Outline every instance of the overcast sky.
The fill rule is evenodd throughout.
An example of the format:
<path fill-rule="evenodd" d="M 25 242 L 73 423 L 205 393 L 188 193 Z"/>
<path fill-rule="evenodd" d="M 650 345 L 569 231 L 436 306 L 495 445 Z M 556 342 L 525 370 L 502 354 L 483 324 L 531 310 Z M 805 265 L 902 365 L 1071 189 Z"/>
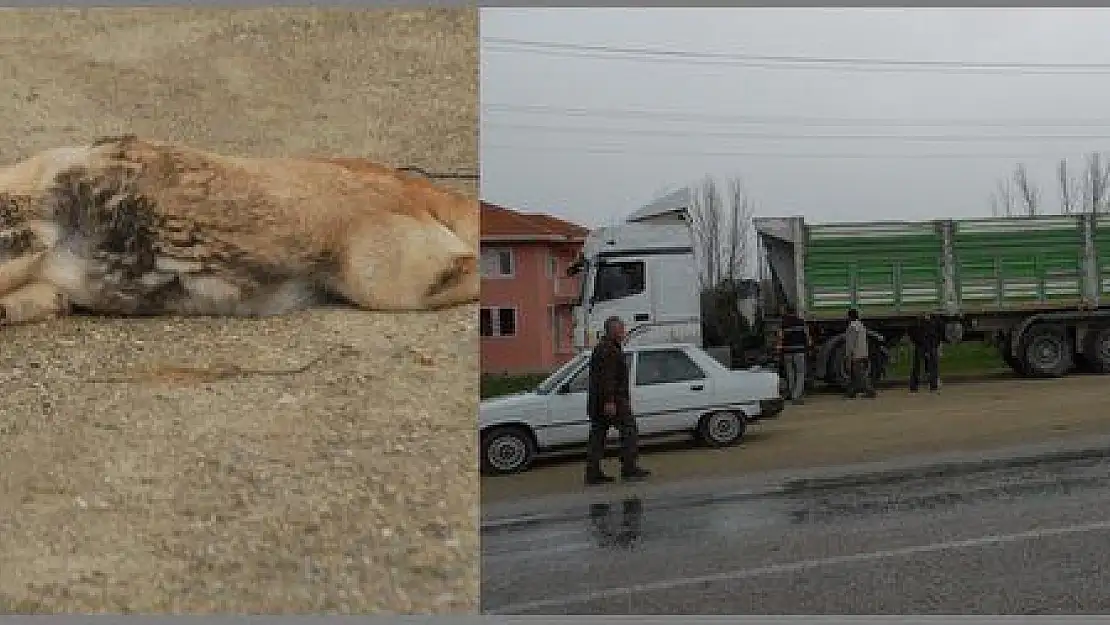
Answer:
<path fill-rule="evenodd" d="M 482 9 L 482 195 L 485 200 L 524 210 L 548 212 L 592 227 L 619 219 L 671 187 L 685 185 L 707 175 L 742 176 L 762 215 L 801 214 L 814 221 L 990 216 L 989 196 L 1020 159 L 1041 183 L 1046 204 L 1057 205 L 1056 161 L 1063 156 L 1079 161 L 1089 150 L 1110 150 L 1110 9 Z M 762 62 L 762 66 L 744 65 L 738 55 L 1020 64 L 1019 71 L 942 66 Z M 1028 64 L 1108 64 L 1095 69 L 1028 68 Z M 616 53 L 611 48 L 654 49 L 667 54 Z M 583 51 L 574 45 L 601 46 L 609 51 Z M 535 42 L 573 45 L 546 49 Z"/>

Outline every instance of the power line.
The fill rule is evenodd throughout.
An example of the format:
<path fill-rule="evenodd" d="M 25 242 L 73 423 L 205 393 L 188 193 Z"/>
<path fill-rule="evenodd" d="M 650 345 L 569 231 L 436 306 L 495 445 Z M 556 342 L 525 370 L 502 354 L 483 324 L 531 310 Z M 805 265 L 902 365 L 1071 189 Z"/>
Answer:
<path fill-rule="evenodd" d="M 603 59 L 710 65 L 725 65 L 787 69 L 828 69 L 858 71 L 1009 72 L 1027 74 L 1110 74 L 1110 63 L 1030 63 L 953 60 L 948 61 L 878 58 L 777 55 L 708 52 L 644 47 L 629 47 L 529 40 L 500 37 L 482 37 L 483 47 L 565 57 L 572 56 Z"/>
<path fill-rule="evenodd" d="M 649 136 L 666 137 L 730 137 L 751 139 L 798 140 L 897 140 L 911 142 L 980 142 L 1003 141 L 1082 141 L 1098 139 L 1110 139 L 1110 133 L 1088 133 L 1068 135 L 1058 134 L 1024 135 L 976 135 L 958 134 L 936 135 L 888 135 L 840 134 L 834 135 L 794 134 L 706 129 L 615 128 L 602 126 L 556 126 L 552 125 L 499 123 L 483 123 L 483 128 L 490 127 L 570 134 Z"/>
<path fill-rule="evenodd" d="M 482 149 L 508 150 L 542 152 L 568 152 L 572 153 L 620 156 L 650 154 L 671 156 L 708 157 L 742 157 L 820 159 L 956 159 L 961 158 L 984 159 L 1008 159 L 1012 160 L 1033 159 L 1059 160 L 1060 154 L 1007 153 L 854 153 L 771 152 L 747 151 L 658 150 L 646 150 L 636 146 L 546 146 L 530 144 L 507 144 L 483 142 Z"/>
<path fill-rule="evenodd" d="M 912 153 L 870 152 L 772 152 L 737 151 L 680 150 L 645 150 L 638 147 L 603 146 L 576 147 L 576 145 L 543 145 L 482 142 L 482 149 L 527 151 L 538 152 L 565 152 L 606 155 L 628 155 L 651 154 L 674 155 L 682 157 L 744 157 L 802 159 L 1005 159 L 1013 160 L 1032 159 L 1058 160 L 1061 158 L 1059 153 L 1031 153 L 921 152 Z M 1089 150 L 1095 152 L 1104 152 L 1101 150 Z"/>
<path fill-rule="evenodd" d="M 633 118 L 676 122 L 746 124 L 829 126 L 842 126 L 981 127 L 1077 127 L 1110 126 L 1110 118 L 1088 118 L 1056 119 L 1042 118 L 1010 119 L 938 118 L 932 119 L 910 118 L 872 118 L 822 117 L 791 115 L 753 115 L 721 114 L 673 110 L 616 108 L 566 107 L 532 104 L 505 104 L 489 103 L 481 105 L 488 112 L 624 120 Z"/>

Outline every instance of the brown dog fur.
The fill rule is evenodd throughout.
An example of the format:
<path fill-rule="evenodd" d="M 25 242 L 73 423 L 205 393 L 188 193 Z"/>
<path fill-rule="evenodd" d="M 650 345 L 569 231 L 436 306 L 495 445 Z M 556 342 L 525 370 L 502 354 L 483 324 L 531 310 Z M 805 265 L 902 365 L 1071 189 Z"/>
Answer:
<path fill-rule="evenodd" d="M 328 296 L 339 296 L 366 310 L 428 310 L 477 301 L 480 281 L 477 266 L 479 219 L 478 202 L 428 182 L 361 159 L 238 158 L 134 137 L 100 139 L 92 145 L 44 151 L 0 171 L 0 311 L 9 323 L 29 322 L 65 312 L 71 304 L 95 313 L 132 315 L 149 314 L 269 315 L 304 308 Z"/>

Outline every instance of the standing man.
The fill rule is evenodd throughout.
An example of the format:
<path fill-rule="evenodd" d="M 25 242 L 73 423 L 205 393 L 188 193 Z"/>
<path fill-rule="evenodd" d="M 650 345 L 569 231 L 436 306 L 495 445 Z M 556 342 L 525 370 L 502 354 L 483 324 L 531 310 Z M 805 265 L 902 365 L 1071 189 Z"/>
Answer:
<path fill-rule="evenodd" d="M 797 315 L 793 309 L 788 309 L 784 317 L 780 340 L 785 374 L 789 388 L 790 398 L 794 404 L 802 404 L 807 376 L 807 355 L 810 345 L 810 337 L 808 328 L 802 319 Z"/>
<path fill-rule="evenodd" d="M 876 394 L 872 386 L 869 368 L 868 335 L 867 330 L 860 319 L 858 310 L 853 308 L 848 311 L 847 317 L 849 322 L 845 334 L 845 357 L 848 362 L 849 382 L 846 397 L 852 399 L 861 393 L 868 398 L 874 398 Z"/>
<path fill-rule="evenodd" d="M 919 317 L 914 327 L 909 333 L 913 346 L 913 359 L 909 387 L 911 392 L 917 392 L 923 368 L 931 391 L 937 391 L 939 384 L 939 353 L 940 333 L 937 319 L 930 313 Z"/>
<path fill-rule="evenodd" d="M 635 418 L 632 412 L 629 376 L 622 345 L 625 334 L 624 324 L 619 317 L 611 317 L 604 322 L 604 336 L 593 350 L 590 360 L 588 400 L 587 412 L 590 420 L 585 481 L 587 485 L 610 483 L 614 480 L 601 471 L 601 462 L 604 455 L 606 439 L 610 428 L 616 427 L 620 433 L 622 477 L 626 481 L 639 481 L 649 476 L 650 472 L 638 467 L 637 462 L 638 433 Z"/>

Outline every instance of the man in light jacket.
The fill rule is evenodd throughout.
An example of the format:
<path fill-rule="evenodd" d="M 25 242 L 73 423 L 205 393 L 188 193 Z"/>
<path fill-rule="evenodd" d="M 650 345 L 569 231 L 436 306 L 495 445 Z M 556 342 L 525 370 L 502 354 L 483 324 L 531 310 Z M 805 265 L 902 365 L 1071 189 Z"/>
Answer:
<path fill-rule="evenodd" d="M 862 393 L 866 398 L 874 398 L 876 394 L 871 382 L 869 367 L 868 332 L 860 319 L 858 310 L 853 308 L 848 311 L 847 317 L 849 322 L 845 334 L 845 354 L 849 375 L 848 388 L 846 394 L 846 398 L 854 398 Z"/>

